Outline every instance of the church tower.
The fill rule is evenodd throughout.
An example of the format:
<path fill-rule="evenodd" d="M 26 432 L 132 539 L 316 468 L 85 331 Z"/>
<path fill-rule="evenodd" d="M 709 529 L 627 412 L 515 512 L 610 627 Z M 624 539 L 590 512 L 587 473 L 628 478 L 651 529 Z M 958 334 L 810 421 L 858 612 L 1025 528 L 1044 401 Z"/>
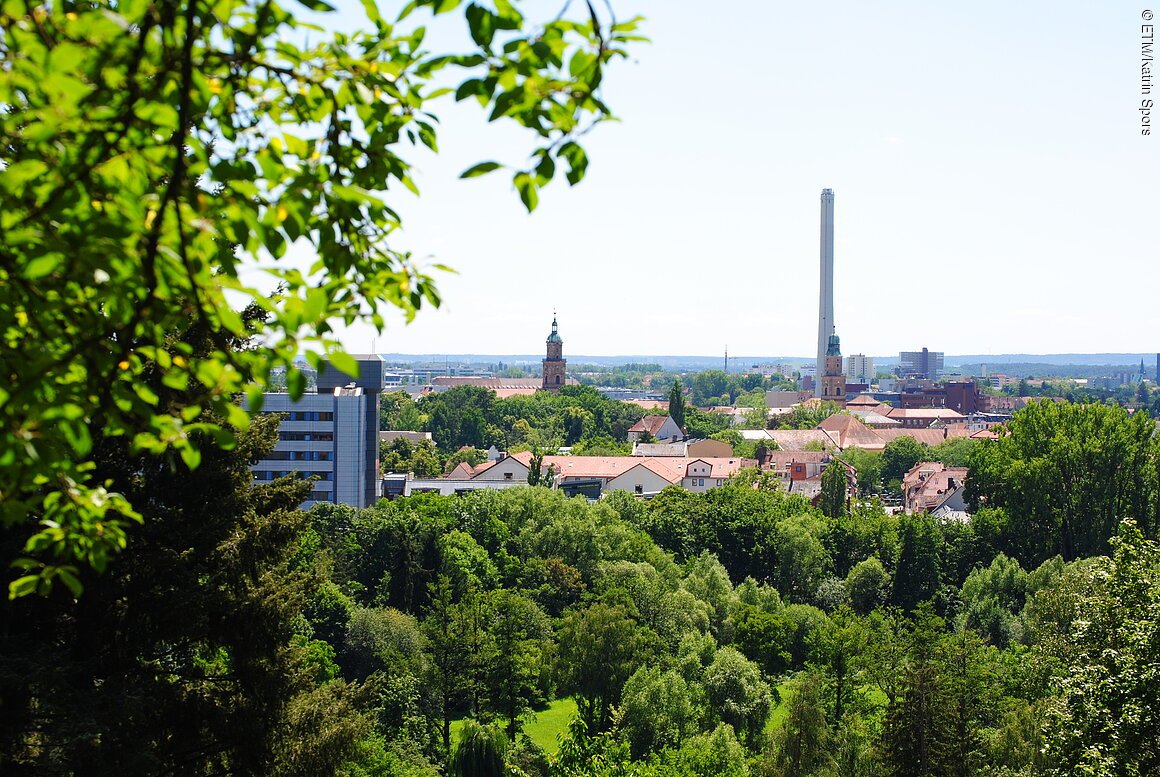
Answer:
<path fill-rule="evenodd" d="M 824 374 L 820 377 L 821 399 L 832 401 L 844 406 L 846 399 L 846 379 L 842 367 L 842 361 L 839 338 L 834 331 L 829 337 L 824 360 Z"/>
<path fill-rule="evenodd" d="M 562 355 L 563 340 L 558 333 L 558 324 L 554 315 L 550 334 L 546 340 L 546 357 L 543 361 L 543 373 L 542 390 L 557 391 L 565 384 L 566 361 Z"/>

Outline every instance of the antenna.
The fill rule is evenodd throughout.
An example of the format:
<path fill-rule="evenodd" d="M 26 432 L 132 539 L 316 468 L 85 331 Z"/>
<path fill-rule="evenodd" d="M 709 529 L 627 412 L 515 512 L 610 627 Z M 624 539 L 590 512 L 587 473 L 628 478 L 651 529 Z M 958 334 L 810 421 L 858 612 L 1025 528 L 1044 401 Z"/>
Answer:
<path fill-rule="evenodd" d="M 727 374 L 729 367 L 728 365 L 729 361 L 728 352 L 728 348 L 727 343 L 725 347 L 724 362 L 724 370 Z"/>

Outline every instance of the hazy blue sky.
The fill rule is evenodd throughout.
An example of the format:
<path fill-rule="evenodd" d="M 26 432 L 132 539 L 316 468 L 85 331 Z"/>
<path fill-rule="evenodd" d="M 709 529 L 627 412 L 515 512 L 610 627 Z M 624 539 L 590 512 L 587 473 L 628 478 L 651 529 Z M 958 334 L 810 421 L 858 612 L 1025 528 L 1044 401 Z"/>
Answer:
<path fill-rule="evenodd" d="M 398 246 L 457 268 L 460 274 L 440 279 L 445 305 L 376 337 L 379 352 L 538 353 L 557 308 L 566 354 L 718 354 L 811 355 L 816 337 L 820 189 L 835 189 L 835 317 L 844 353 L 886 354 L 925 347 L 953 353 L 1160 351 L 1160 136 L 1140 136 L 1140 24 L 1151 0 L 1096 2 L 706 2 L 614 2 L 618 17 L 644 14 L 651 42 L 608 73 L 605 96 L 623 120 L 589 135 L 590 174 L 577 189 L 555 182 L 529 217 L 505 177 L 457 181 L 460 171 L 483 158 L 519 163 L 526 148 L 518 131 L 487 124 L 472 105 L 444 105 L 440 156 L 416 155 L 422 198 L 394 199 L 407 223 Z M 346 336 L 348 349 L 367 351 L 373 334 L 359 329 Z"/>

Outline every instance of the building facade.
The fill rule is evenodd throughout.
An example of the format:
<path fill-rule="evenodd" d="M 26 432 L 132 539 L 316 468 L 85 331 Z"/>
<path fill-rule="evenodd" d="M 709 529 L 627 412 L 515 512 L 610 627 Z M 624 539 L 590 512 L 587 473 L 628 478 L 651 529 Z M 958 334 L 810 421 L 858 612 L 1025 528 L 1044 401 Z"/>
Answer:
<path fill-rule="evenodd" d="M 862 383 L 871 384 L 876 376 L 873 359 L 862 354 L 854 354 L 847 357 L 845 373 L 848 382 Z"/>
<path fill-rule="evenodd" d="M 356 356 L 359 372 L 354 378 L 326 364 L 319 373 L 316 392 L 307 392 L 295 401 L 288 393 L 266 393 L 261 412 L 282 414 L 278 442 L 270 455 L 251 466 L 255 479 L 261 481 L 273 480 L 296 472 L 315 481 L 309 498 L 303 506 L 308 507 L 317 502 L 341 503 L 360 508 L 374 505 L 379 495 L 379 400 L 383 385 L 384 365 L 378 356 Z"/>
<path fill-rule="evenodd" d="M 900 377 L 914 377 L 932 380 L 936 379 L 944 370 L 944 354 L 940 352 L 933 352 L 924 347 L 921 351 L 911 352 L 901 352 L 899 356 L 900 364 L 898 369 Z"/>

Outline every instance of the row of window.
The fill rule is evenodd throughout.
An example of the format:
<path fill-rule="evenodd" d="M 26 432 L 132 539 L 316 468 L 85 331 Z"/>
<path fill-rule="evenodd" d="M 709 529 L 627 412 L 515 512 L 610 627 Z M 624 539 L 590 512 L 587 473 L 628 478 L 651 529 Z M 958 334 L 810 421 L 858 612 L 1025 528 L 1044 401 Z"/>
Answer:
<path fill-rule="evenodd" d="M 276 450 L 267 455 L 264 459 L 275 461 L 332 461 L 332 452 L 328 451 L 278 451 Z"/>
<path fill-rule="evenodd" d="M 333 421 L 333 412 L 321 411 L 291 411 L 287 413 L 288 421 Z"/>
<path fill-rule="evenodd" d="M 279 478 L 286 477 L 296 472 L 304 478 L 314 477 L 321 481 L 329 481 L 333 479 L 333 473 L 328 471 L 304 471 L 300 470 L 284 471 L 273 471 L 259 470 L 254 472 L 255 480 L 262 481 L 271 481 Z"/>
<path fill-rule="evenodd" d="M 283 441 L 333 441 L 334 437 L 332 432 L 279 432 L 279 439 Z"/>

